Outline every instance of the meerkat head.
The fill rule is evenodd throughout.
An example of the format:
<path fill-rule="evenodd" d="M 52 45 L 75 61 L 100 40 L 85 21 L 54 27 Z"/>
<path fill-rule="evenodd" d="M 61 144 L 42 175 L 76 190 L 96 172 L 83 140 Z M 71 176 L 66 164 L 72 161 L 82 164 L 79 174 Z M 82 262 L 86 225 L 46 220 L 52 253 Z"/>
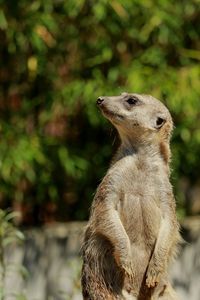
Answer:
<path fill-rule="evenodd" d="M 167 108 L 158 100 L 148 95 L 133 94 L 127 93 L 122 93 L 121 95 L 108 97 L 107 96 L 99 97 L 97 100 L 97 104 L 100 108 L 103 114 L 117 129 L 122 140 L 127 139 L 134 143 L 135 142 L 143 144 L 146 142 L 154 143 L 169 142 L 173 125 L 171 116 Z"/>

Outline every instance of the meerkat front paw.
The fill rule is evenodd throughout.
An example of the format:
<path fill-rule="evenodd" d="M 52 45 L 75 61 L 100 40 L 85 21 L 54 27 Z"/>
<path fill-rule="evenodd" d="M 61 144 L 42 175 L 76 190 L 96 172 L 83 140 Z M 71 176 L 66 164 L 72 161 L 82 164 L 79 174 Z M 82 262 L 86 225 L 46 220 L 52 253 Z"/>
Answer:
<path fill-rule="evenodd" d="M 126 257 L 122 256 L 119 256 L 115 255 L 115 258 L 118 265 L 124 272 L 129 278 L 133 278 L 134 276 L 134 269 L 132 260 L 131 256 L 127 255 Z"/>
<path fill-rule="evenodd" d="M 159 283 L 162 272 L 162 268 L 157 264 L 150 262 L 149 266 L 147 270 L 146 277 L 146 286 L 147 284 L 148 288 L 150 288 L 154 287 Z"/>
<path fill-rule="evenodd" d="M 122 266 L 121 266 L 125 273 L 125 275 L 126 275 L 130 278 L 134 278 L 134 269 L 132 261 L 128 259 L 129 260 L 123 261 Z"/>

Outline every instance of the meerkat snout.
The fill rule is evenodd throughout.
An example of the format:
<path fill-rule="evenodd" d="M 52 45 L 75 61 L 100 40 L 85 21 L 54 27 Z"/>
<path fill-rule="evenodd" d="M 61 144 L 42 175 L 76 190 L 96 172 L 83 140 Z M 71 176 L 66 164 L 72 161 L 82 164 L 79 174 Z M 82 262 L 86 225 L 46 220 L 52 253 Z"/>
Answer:
<path fill-rule="evenodd" d="M 97 105 L 101 105 L 103 103 L 104 99 L 103 97 L 98 97 L 97 102 L 96 100 Z"/>

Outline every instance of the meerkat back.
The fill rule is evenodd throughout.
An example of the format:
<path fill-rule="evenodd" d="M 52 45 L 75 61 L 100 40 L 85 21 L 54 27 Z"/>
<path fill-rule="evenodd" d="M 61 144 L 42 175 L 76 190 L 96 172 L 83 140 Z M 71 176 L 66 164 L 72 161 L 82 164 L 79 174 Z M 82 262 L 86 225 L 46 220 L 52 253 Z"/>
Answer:
<path fill-rule="evenodd" d="M 124 93 L 119 96 L 107 97 L 99 97 L 97 103 L 104 116 L 114 125 L 119 134 L 121 143 L 110 167 L 98 188 L 92 204 L 90 218 L 85 233 L 82 249 L 83 264 L 82 273 L 82 290 L 84 300 L 113 300 L 118 299 L 131 300 L 151 300 L 178 300 L 177 296 L 170 284 L 168 277 L 168 265 L 176 253 L 177 245 L 180 240 L 179 229 L 175 211 L 175 202 L 171 185 L 169 180 L 170 138 L 173 126 L 171 116 L 167 108 L 158 100 L 150 96 L 135 94 Z"/>

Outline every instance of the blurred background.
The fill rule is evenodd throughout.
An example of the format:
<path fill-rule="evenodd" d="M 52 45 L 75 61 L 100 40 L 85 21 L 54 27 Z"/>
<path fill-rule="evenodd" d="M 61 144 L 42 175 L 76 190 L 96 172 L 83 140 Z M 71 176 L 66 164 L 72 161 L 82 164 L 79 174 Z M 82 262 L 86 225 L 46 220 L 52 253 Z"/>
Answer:
<path fill-rule="evenodd" d="M 182 299 L 200 300 L 200 290 L 194 287 L 200 278 L 200 234 L 198 235 L 200 227 L 200 85 L 200 0 L 180 0 L 173 2 L 169 0 L 95 0 L 36 0 L 32 1 L 20 0 L 0 0 L 0 159 L 0 190 L 1 226 L 7 224 L 9 229 L 0 235 L 1 248 L 0 252 L 4 253 L 7 246 L 12 248 L 5 261 L 15 256 L 16 262 L 28 270 L 29 276 L 17 283 L 14 275 L 12 280 L 4 278 L 6 283 L 1 288 L 6 295 L 3 299 L 34 299 L 38 300 L 69 299 L 81 299 L 79 280 L 70 278 L 71 271 L 68 262 L 61 276 L 59 266 L 65 265 L 66 256 L 78 275 L 81 265 L 78 256 L 81 232 L 89 215 L 89 208 L 96 188 L 107 169 L 110 159 L 118 144 L 115 131 L 99 112 L 94 103 L 99 95 L 117 95 L 124 91 L 151 94 L 164 102 L 172 114 L 175 126 L 172 141 L 172 180 L 177 201 L 177 211 L 182 224 L 184 237 L 188 243 L 184 245 L 181 254 L 184 262 L 179 262 L 173 274 L 174 281 L 181 291 Z M 26 236 L 23 246 L 9 242 L 2 243 L 10 234 L 10 226 L 20 240 L 20 231 Z M 12 297 L 5 292 L 11 282 L 15 282 L 17 292 Z M 60 275 L 63 279 L 61 288 L 52 284 Z M 56 257 L 63 259 L 49 270 L 49 266 Z M 191 275 L 183 267 L 185 261 L 188 269 L 189 260 Z M 18 212 L 18 215 L 5 213 L 5 210 Z M 36 290 L 43 291 L 36 296 Z M 179 279 L 184 273 L 185 279 Z M 193 281 L 194 268 L 196 273 Z M 187 282 L 189 276 L 191 284 Z"/>

